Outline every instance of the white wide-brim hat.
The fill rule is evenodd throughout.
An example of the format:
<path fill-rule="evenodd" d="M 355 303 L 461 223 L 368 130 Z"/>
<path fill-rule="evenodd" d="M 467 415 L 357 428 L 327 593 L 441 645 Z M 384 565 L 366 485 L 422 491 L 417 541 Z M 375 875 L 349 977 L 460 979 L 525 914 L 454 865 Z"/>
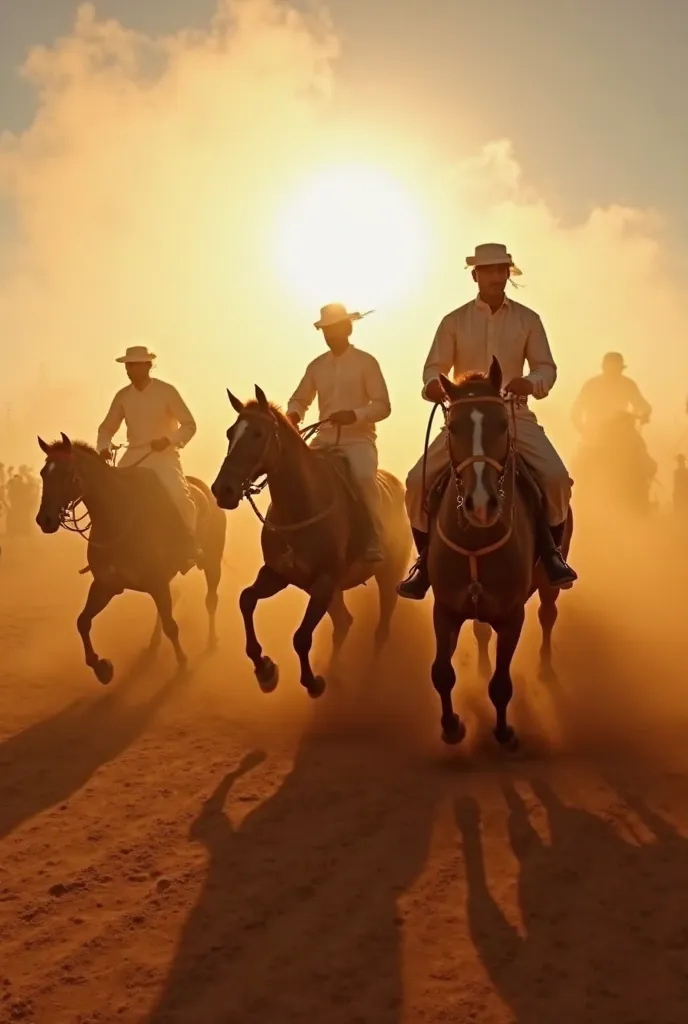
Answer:
<path fill-rule="evenodd" d="M 320 313 L 320 319 L 313 324 L 315 328 L 320 329 L 346 321 L 353 322 L 361 319 L 374 311 L 370 310 L 365 313 L 355 312 L 348 312 L 345 306 L 340 303 L 332 303 L 321 307 Z"/>
<path fill-rule="evenodd" d="M 506 246 L 500 243 L 485 243 L 480 245 L 476 246 L 474 255 L 466 257 L 466 264 L 467 268 L 472 268 L 485 266 L 504 265 L 508 265 L 511 269 L 512 276 L 520 276 L 522 272 L 514 263 L 511 255 L 507 250 Z"/>
<path fill-rule="evenodd" d="M 125 355 L 116 359 L 116 362 L 121 364 L 134 363 L 151 363 L 156 359 L 156 355 L 148 350 L 146 346 L 139 345 L 127 348 Z"/>

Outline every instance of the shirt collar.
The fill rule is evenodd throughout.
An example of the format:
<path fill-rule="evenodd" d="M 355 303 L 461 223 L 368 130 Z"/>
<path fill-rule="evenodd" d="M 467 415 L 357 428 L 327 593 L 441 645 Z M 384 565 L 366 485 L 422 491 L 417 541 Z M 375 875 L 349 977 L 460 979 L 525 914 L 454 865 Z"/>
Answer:
<path fill-rule="evenodd" d="M 510 304 L 510 300 L 505 293 L 504 299 L 502 304 L 497 311 L 493 314 L 490 307 L 482 301 L 479 294 L 475 297 L 475 304 L 476 308 L 483 312 L 486 312 L 491 315 L 496 315 L 498 313 L 504 308 L 508 308 Z"/>

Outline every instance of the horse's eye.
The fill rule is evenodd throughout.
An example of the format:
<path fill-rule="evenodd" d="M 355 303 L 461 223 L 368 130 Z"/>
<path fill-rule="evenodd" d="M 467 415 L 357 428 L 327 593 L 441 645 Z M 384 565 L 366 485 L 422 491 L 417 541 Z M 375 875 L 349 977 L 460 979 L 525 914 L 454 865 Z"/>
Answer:
<path fill-rule="evenodd" d="M 251 432 L 253 437 L 258 438 L 260 438 L 262 433 L 260 428 L 258 427 L 254 427 Z"/>

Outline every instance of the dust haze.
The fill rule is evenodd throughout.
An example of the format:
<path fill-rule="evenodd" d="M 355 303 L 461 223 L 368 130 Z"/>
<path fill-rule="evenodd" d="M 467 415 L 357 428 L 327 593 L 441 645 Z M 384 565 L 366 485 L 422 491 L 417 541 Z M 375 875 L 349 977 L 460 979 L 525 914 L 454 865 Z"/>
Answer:
<path fill-rule="evenodd" d="M 427 215 L 434 243 L 424 275 L 395 307 L 381 308 L 357 328 L 357 343 L 377 354 L 390 385 L 394 415 L 380 429 L 381 464 L 403 477 L 420 454 L 429 407 L 420 400 L 422 365 L 439 318 L 473 294 L 463 259 L 480 240 L 505 240 L 524 274 L 517 298 L 541 312 L 560 370 L 554 395 L 535 410 L 567 460 L 576 452 L 569 405 L 606 350 L 619 349 L 654 410 L 646 441 L 660 468 L 656 512 L 644 522 L 608 505 L 578 509 L 571 561 L 581 576 L 574 593 L 561 595 L 554 645 L 560 684 L 547 687 L 535 674 L 539 627 L 532 607 L 515 663 L 515 724 L 525 738 L 523 760 L 587 759 L 618 750 L 636 760 L 678 748 L 688 719 L 685 612 L 687 528 L 670 510 L 672 460 L 687 444 L 685 411 L 688 371 L 680 291 L 660 212 L 619 206 L 593 209 L 581 223 L 566 223 L 524 178 L 510 140 L 496 140 L 474 156 L 448 165 L 429 152 L 420 122 L 384 142 L 384 127 L 340 114 L 337 27 L 318 6 L 310 15 L 271 0 L 223 0 L 208 28 L 148 39 L 82 5 L 69 35 L 28 54 L 22 71 L 36 90 L 36 115 L 24 132 L 0 140 L 0 201 L 9 215 L 0 253 L 2 461 L 41 467 L 35 436 L 69 435 L 92 441 L 122 374 L 112 360 L 126 345 L 142 341 L 158 352 L 158 373 L 178 386 L 198 420 L 198 434 L 183 456 L 186 470 L 212 481 L 226 449 L 225 431 L 233 419 L 224 388 L 249 398 L 255 382 L 282 404 L 321 343 L 311 324 L 317 313 L 290 294 L 275 264 L 275 226 L 294 189 L 315 169 L 349 158 L 353 138 L 361 139 L 360 162 L 369 157 L 405 183 Z M 180 622 L 196 664 L 184 690 L 165 691 L 172 659 L 164 646 L 153 673 L 140 678 L 133 667 L 154 615 L 141 598 L 120 597 L 96 625 L 95 636 L 118 670 L 112 689 L 102 696 L 82 662 L 75 621 L 87 588 L 79 538 L 35 536 L 2 546 L 3 681 L 0 703 L 9 786 L 33 789 L 31 813 L 7 809 L 4 834 L 20 830 L 29 818 L 75 801 L 79 786 L 105 786 L 104 774 L 131 745 L 135 788 L 160 771 L 160 795 L 180 772 L 181 837 L 210 782 L 194 785 L 187 774 L 199 760 L 219 779 L 242 746 L 268 751 L 276 763 L 260 784 L 266 801 L 293 773 L 303 735 L 320 744 L 316 772 L 347 743 L 363 757 L 386 750 L 401 772 L 456 772 L 513 771 L 490 746 L 491 710 L 484 683 L 477 679 L 472 633 L 466 626 L 457 657 L 457 708 L 470 723 L 467 747 L 448 755 L 439 743 L 439 707 L 428 676 L 434 648 L 428 607 L 399 607 L 392 646 L 377 674 L 370 675 L 368 653 L 375 598 L 372 585 L 349 600 L 357 618 L 343 679 L 333 682 L 321 705 L 312 705 L 299 687 L 291 638 L 305 604 L 301 595 L 284 594 L 261 608 L 256 619 L 264 646 L 284 670 L 279 689 L 271 698 L 258 694 L 244 649 L 237 597 L 259 567 L 259 524 L 245 507 L 231 514 L 218 624 L 223 649 L 214 663 L 200 658 L 204 625 L 201 581 L 184 580 Z M 111 807 L 126 793 L 134 832 L 140 825 L 132 791 L 113 782 L 106 795 Z M 52 782 L 50 749 L 71 766 L 64 789 Z M 318 633 L 319 658 L 328 655 L 329 627 Z M 25 758 L 38 758 L 35 778 L 22 775 Z M 412 86 L 399 71 L 399 102 Z M 141 1020 L 132 1001 L 120 1019 Z M 152 730 L 153 753 L 136 745 Z M 155 809 L 163 835 L 168 811 Z"/>

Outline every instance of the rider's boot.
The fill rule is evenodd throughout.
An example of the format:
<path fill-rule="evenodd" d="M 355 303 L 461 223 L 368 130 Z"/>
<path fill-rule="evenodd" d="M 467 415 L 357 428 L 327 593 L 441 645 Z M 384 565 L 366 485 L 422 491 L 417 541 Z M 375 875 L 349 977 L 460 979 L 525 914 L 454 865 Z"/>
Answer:
<path fill-rule="evenodd" d="M 407 578 L 397 586 L 397 592 L 400 596 L 411 600 L 422 601 L 425 597 L 430 587 L 427 562 L 429 535 L 422 531 L 413 528 L 412 532 L 418 553 L 418 557 Z"/>
<path fill-rule="evenodd" d="M 549 526 L 543 511 L 538 518 L 536 533 L 537 547 L 541 562 L 551 586 L 560 589 L 570 589 L 578 578 L 576 573 L 567 563 L 562 553 L 562 547 L 566 526 L 566 521 L 555 526 Z"/>

